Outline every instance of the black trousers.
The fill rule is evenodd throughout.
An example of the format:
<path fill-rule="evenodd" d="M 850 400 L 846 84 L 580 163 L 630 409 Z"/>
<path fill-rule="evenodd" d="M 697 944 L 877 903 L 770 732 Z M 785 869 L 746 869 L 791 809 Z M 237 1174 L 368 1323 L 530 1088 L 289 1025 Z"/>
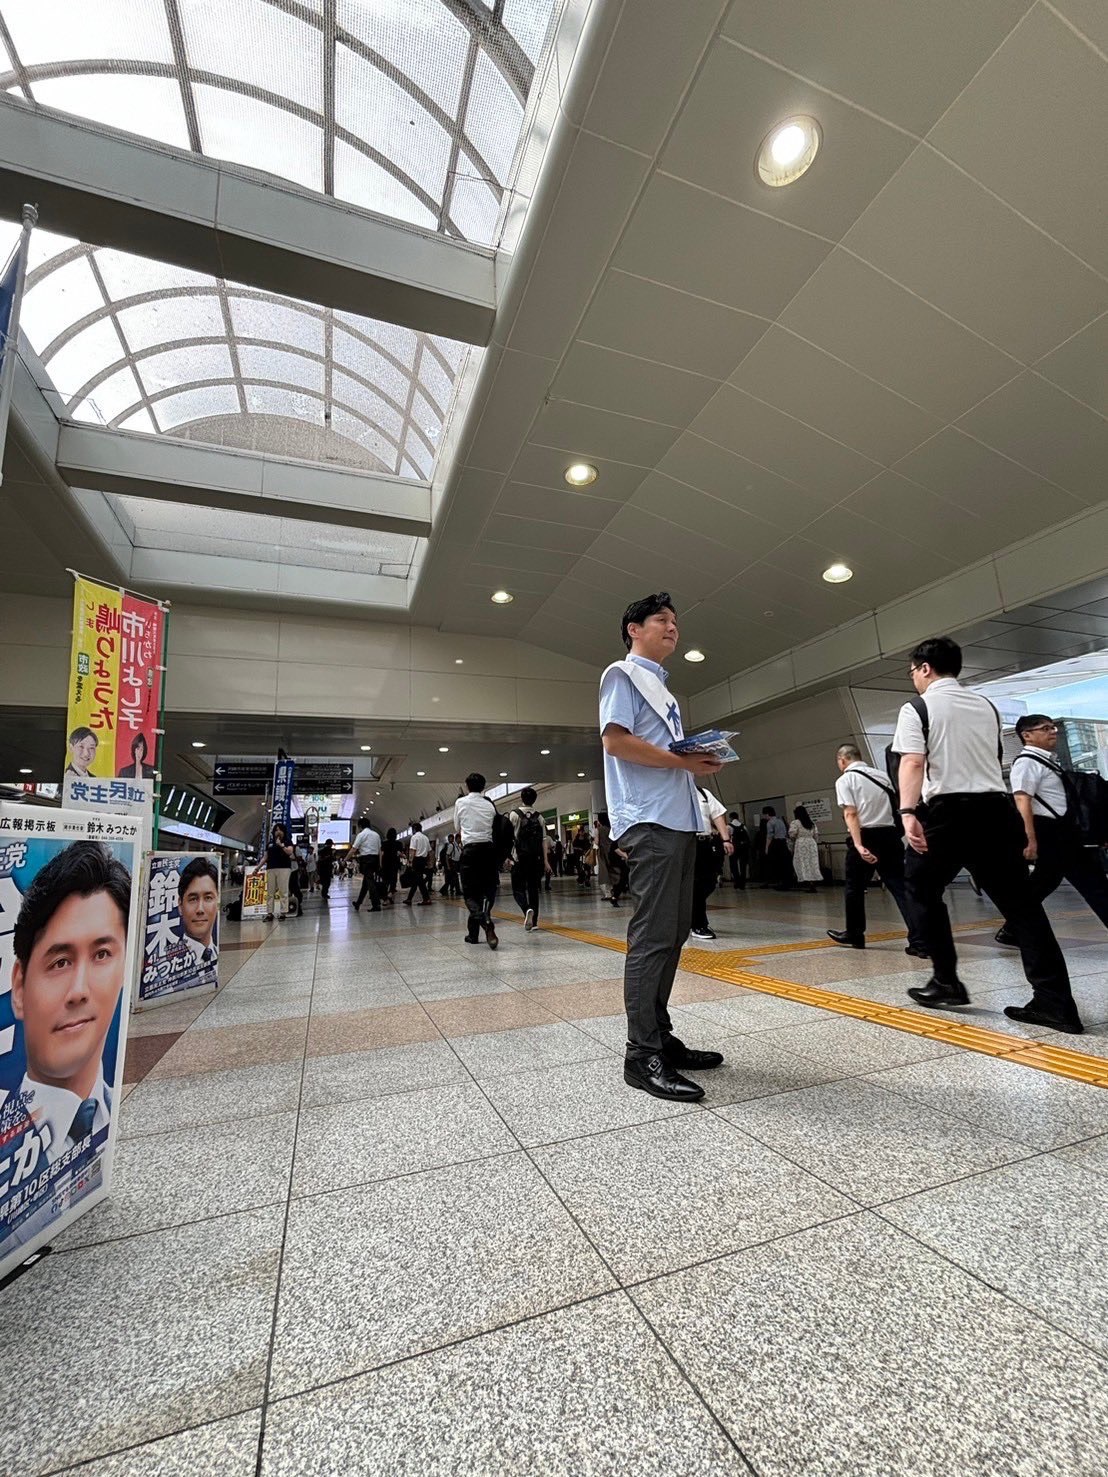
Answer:
<path fill-rule="evenodd" d="M 695 836 L 689 832 L 678 832 L 649 822 L 633 826 L 619 838 L 620 848 L 628 854 L 633 913 L 628 926 L 624 981 L 624 993 L 628 1024 L 627 1057 L 646 1058 L 661 1051 L 673 1036 L 668 1004 L 683 947 L 690 929 L 695 858 Z"/>
<path fill-rule="evenodd" d="M 795 881 L 790 854 L 786 840 L 776 839 L 769 843 L 765 858 L 763 870 L 763 881 L 766 886 L 787 887 L 794 885 Z"/>
<path fill-rule="evenodd" d="M 934 978 L 945 985 L 957 980 L 957 957 L 943 891 L 963 867 L 968 869 L 1005 919 L 1018 944 L 1025 973 L 1037 1008 L 1063 1019 L 1077 1016 L 1065 961 L 1040 900 L 1032 893 L 1028 871 L 1022 855 L 1025 840 L 1023 825 L 1011 799 L 1001 792 L 941 795 L 927 804 L 921 817 L 929 849 L 923 855 L 909 849 L 906 864 L 909 908 L 916 918 L 931 959 Z"/>
<path fill-rule="evenodd" d="M 537 922 L 538 917 L 541 886 L 545 870 L 543 860 L 536 858 L 516 860 L 511 870 L 511 882 L 514 899 L 524 914 L 533 910 Z"/>
<path fill-rule="evenodd" d="M 406 901 L 410 903 L 418 888 L 424 902 L 430 901 L 432 875 L 426 858 L 414 857 L 410 863 L 413 876 L 413 881 L 408 893 Z"/>
<path fill-rule="evenodd" d="M 865 890 L 878 869 L 883 882 L 896 904 L 907 926 L 910 944 L 925 947 L 914 922 L 907 898 L 907 887 L 905 879 L 905 849 L 903 840 L 893 826 L 861 829 L 862 845 L 877 857 L 876 863 L 866 863 L 861 857 L 851 841 L 847 844 L 845 868 L 845 930 L 852 939 L 863 940 L 866 930 Z"/>
<path fill-rule="evenodd" d="M 380 895 L 378 882 L 379 860 L 377 856 L 361 856 L 357 859 L 362 877 L 362 884 L 357 901 L 356 906 L 360 908 L 367 895 L 371 895 L 372 906 L 376 911 L 380 906 Z"/>
<path fill-rule="evenodd" d="M 481 928 L 491 923 L 491 912 L 496 900 L 499 884 L 499 876 L 495 847 L 491 842 L 464 844 L 460 865 L 462 892 L 469 914 L 468 933 L 471 939 L 477 939 Z"/>
<path fill-rule="evenodd" d="M 329 898 L 329 893 L 333 877 L 333 869 L 329 868 L 320 868 L 318 874 L 322 901 L 327 902 Z"/>
<path fill-rule="evenodd" d="M 458 878 L 458 864 L 452 860 L 443 862 L 443 883 L 439 890 L 442 895 L 459 897 L 461 893 Z"/>
<path fill-rule="evenodd" d="M 708 930 L 707 900 L 715 890 L 719 879 L 719 853 L 711 839 L 697 837 L 694 870 L 691 928 L 701 930 Z"/>
<path fill-rule="evenodd" d="M 744 889 L 747 885 L 747 878 L 749 855 L 748 851 L 740 851 L 736 848 L 730 859 L 730 874 L 733 885 L 737 888 Z"/>
<path fill-rule="evenodd" d="M 1030 889 L 1035 898 L 1041 901 L 1054 892 L 1064 879 L 1076 889 L 1103 924 L 1108 928 L 1108 880 L 1094 848 L 1082 846 L 1072 827 L 1064 820 L 1036 816 L 1035 823 L 1038 857 L 1031 876 Z"/>
<path fill-rule="evenodd" d="M 611 885 L 611 896 L 613 900 L 618 902 L 628 890 L 630 881 L 628 861 L 614 854 L 614 848 L 609 854 L 608 862 Z"/>

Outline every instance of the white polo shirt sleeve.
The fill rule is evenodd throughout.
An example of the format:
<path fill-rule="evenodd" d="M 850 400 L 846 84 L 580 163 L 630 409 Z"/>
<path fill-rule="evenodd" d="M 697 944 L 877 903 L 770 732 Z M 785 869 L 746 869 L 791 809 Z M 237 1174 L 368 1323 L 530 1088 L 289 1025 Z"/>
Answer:
<path fill-rule="evenodd" d="M 911 703 L 906 703 L 900 710 L 891 747 L 895 752 L 902 754 L 927 754 L 927 743 L 919 715 Z"/>
<path fill-rule="evenodd" d="M 836 800 L 840 808 L 857 808 L 859 802 L 855 796 L 853 783 L 848 779 L 849 771 L 843 773 L 836 782 L 835 789 Z"/>

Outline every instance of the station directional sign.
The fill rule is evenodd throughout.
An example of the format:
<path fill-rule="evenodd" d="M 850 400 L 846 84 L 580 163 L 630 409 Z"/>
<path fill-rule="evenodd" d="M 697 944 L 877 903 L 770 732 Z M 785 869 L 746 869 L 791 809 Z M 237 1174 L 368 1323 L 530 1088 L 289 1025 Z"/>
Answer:
<path fill-rule="evenodd" d="M 212 790 L 215 796 L 264 796 L 272 784 L 274 764 L 255 760 L 240 761 L 218 758 L 214 766 Z M 354 789 L 354 765 L 352 761 L 335 760 L 305 763 L 296 765 L 293 788 L 295 794 L 352 794 Z"/>

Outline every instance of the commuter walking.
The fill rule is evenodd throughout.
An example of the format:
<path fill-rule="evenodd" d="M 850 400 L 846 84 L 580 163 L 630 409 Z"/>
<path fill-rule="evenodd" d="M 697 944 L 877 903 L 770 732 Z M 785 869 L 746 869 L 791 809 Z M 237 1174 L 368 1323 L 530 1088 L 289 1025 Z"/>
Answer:
<path fill-rule="evenodd" d="M 484 793 L 485 777 L 475 772 L 466 777 L 466 794 L 459 798 L 454 807 L 455 832 L 461 839 L 460 875 L 463 895 L 469 914 L 466 943 L 479 944 L 482 929 L 489 947 L 495 951 L 499 943 L 492 917 L 499 886 L 499 861 L 495 839 L 496 806 Z"/>
<path fill-rule="evenodd" d="M 404 900 L 404 905 L 411 907 L 414 894 L 418 890 L 421 895 L 420 906 L 431 904 L 432 899 L 431 892 L 432 865 L 430 840 L 423 832 L 421 823 L 417 822 L 413 825 L 409 848 L 409 864 L 411 871 L 411 882 L 407 896 Z"/>
<path fill-rule="evenodd" d="M 622 617 L 621 634 L 628 657 L 609 666 L 601 677 L 599 718 L 604 752 L 605 787 L 612 834 L 628 857 L 634 912 L 628 928 L 624 988 L 629 1033 L 623 1073 L 627 1084 L 667 1100 L 697 1101 L 704 1090 L 677 1069 L 701 1070 L 722 1065 L 721 1053 L 690 1049 L 673 1034 L 668 1004 L 682 949 L 690 929 L 696 842 L 702 819 L 694 778 L 717 773 L 721 763 L 710 754 L 674 754 L 669 746 L 684 737 L 679 706 L 668 690 L 668 675 L 662 663 L 674 654 L 679 634 L 672 599 L 663 591 L 632 603 Z"/>
<path fill-rule="evenodd" d="M 609 864 L 609 856 L 611 839 L 610 826 L 606 811 L 597 815 L 595 843 L 596 867 L 600 882 L 600 901 L 610 901 L 611 887 L 611 878 Z"/>
<path fill-rule="evenodd" d="M 325 906 L 329 903 L 329 893 L 334 874 L 335 860 L 333 842 L 328 838 L 319 846 L 317 862 L 317 872 L 320 889 L 321 900 Z"/>
<path fill-rule="evenodd" d="M 381 875 L 381 902 L 392 907 L 398 886 L 400 867 L 400 844 L 396 829 L 389 826 L 382 846 L 380 863 Z"/>
<path fill-rule="evenodd" d="M 371 903 L 371 911 L 381 911 L 379 882 L 382 842 L 379 833 L 370 826 L 368 817 L 362 816 L 360 823 L 360 828 L 351 847 L 351 855 L 355 860 L 362 877 L 362 884 L 358 897 L 350 905 L 358 912 L 368 895 Z"/>
<path fill-rule="evenodd" d="M 792 867 L 797 882 L 804 890 L 814 893 L 822 878 L 818 849 L 819 833 L 806 807 L 799 805 L 794 808 L 794 818 L 788 830 L 788 838 L 792 851 Z"/>
<path fill-rule="evenodd" d="M 835 755 L 841 776 L 836 783 L 836 794 L 849 835 L 845 865 L 845 929 L 827 931 L 834 943 L 861 949 L 865 947 L 866 919 L 865 892 L 876 871 L 904 919 L 908 932 L 907 955 L 926 959 L 928 953 L 916 928 L 907 902 L 904 844 L 896 813 L 900 801 L 886 774 L 864 763 L 858 746 L 844 743 Z"/>
<path fill-rule="evenodd" d="M 897 755 L 900 807 L 910 851 L 906 867 L 909 907 L 917 916 L 932 963 L 933 977 L 925 987 L 909 989 L 909 997 L 933 1009 L 967 1004 L 970 997 L 957 973 L 957 957 L 942 891 L 965 866 L 1005 918 L 1016 939 L 1033 999 L 1025 1006 L 1008 1006 L 1004 1013 L 1013 1019 L 1076 1035 L 1084 1031 L 1071 991 L 1065 961 L 1040 901 L 1032 892 L 1024 859 L 1025 829 L 1005 788 L 1001 769 L 1002 719 L 988 699 L 962 688 L 957 679 L 962 669 L 962 649 L 949 637 L 926 639 L 911 653 L 910 675 L 918 696 L 900 710 L 892 748 Z"/>
<path fill-rule="evenodd" d="M 1030 880 L 1031 894 L 1042 903 L 1064 879 L 1070 883 L 1104 925 L 1108 928 L 1108 882 L 1094 846 L 1086 845 L 1078 830 L 1063 769 L 1057 763 L 1058 725 L 1044 714 L 1028 714 L 1016 721 L 1015 729 L 1024 747 L 1011 766 L 1010 783 L 1025 831 L 1024 858 L 1035 865 Z M 996 934 L 996 941 L 1006 945 L 1017 945 L 1015 934 L 1006 925 Z"/>
<path fill-rule="evenodd" d="M 714 940 L 717 936 L 710 926 L 707 913 L 707 901 L 717 887 L 725 855 L 729 857 L 734 854 L 725 808 L 713 794 L 697 785 L 702 827 L 697 835 L 691 923 L 691 937 L 703 941 Z"/>
<path fill-rule="evenodd" d="M 282 823 L 274 823 L 266 853 L 266 880 L 267 910 L 265 921 L 274 921 L 275 913 L 278 920 L 286 917 L 289 910 L 289 880 L 293 861 L 294 849 L 289 840 L 287 830 Z"/>
<path fill-rule="evenodd" d="M 747 885 L 747 875 L 751 849 L 750 837 L 742 818 L 738 812 L 732 811 L 729 817 L 730 838 L 732 843 L 732 850 L 730 858 L 730 874 L 733 887 L 738 890 L 745 890 Z"/>
<path fill-rule="evenodd" d="M 784 890 L 792 886 L 793 878 L 792 864 L 788 848 L 788 833 L 783 819 L 777 816 L 774 807 L 768 806 L 763 809 L 762 815 L 765 822 L 765 842 L 763 874 L 763 886 Z"/>
<path fill-rule="evenodd" d="M 460 855 L 460 847 L 457 843 L 454 833 L 450 833 L 439 849 L 443 872 L 443 881 L 439 891 L 442 896 L 460 896 L 457 872 Z"/>
<path fill-rule="evenodd" d="M 534 808 L 537 796 L 533 788 L 527 787 L 520 792 L 520 807 L 512 811 L 509 818 L 513 827 L 515 859 L 511 874 L 513 895 L 523 914 L 525 931 L 531 932 L 538 926 L 541 882 L 550 872 L 549 843 L 543 818 Z"/>

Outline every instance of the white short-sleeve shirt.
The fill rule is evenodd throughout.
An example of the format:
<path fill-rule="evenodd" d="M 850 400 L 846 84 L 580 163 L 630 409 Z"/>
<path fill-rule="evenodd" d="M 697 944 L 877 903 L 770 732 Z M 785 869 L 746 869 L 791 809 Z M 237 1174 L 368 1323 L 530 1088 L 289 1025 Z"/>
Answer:
<path fill-rule="evenodd" d="M 426 858 L 430 852 L 430 843 L 426 835 L 420 831 L 411 836 L 409 848 L 410 854 L 413 858 Z"/>
<path fill-rule="evenodd" d="M 929 736 L 925 739 L 920 717 L 910 702 L 901 708 L 891 748 L 901 754 L 926 754 L 927 760 L 922 792 L 924 802 L 942 794 L 1005 792 L 1005 788 L 998 751 L 999 722 L 996 710 L 987 699 L 962 687 L 954 677 L 934 680 L 923 695 L 929 718 Z"/>
<path fill-rule="evenodd" d="M 836 799 L 841 808 L 851 807 L 857 811 L 859 825 L 864 829 L 888 828 L 895 825 L 891 797 L 892 785 L 887 775 L 871 766 L 855 760 L 840 776 L 836 783 Z"/>
<path fill-rule="evenodd" d="M 493 821 L 496 810 L 495 804 L 480 792 L 470 792 L 456 800 L 454 811 L 454 821 L 455 831 L 460 837 L 463 845 L 492 842 L 493 838 Z"/>
<path fill-rule="evenodd" d="M 1049 751 L 1030 745 L 1025 745 L 1025 752 L 1015 759 L 1011 767 L 1010 778 L 1013 793 L 1023 793 L 1032 798 L 1032 812 L 1035 816 L 1052 817 L 1062 817 L 1067 813 L 1068 801 L 1064 783 L 1060 775 L 1035 758 L 1026 756 L 1038 755 L 1051 764 L 1057 764 L 1055 756 Z"/>
<path fill-rule="evenodd" d="M 715 819 L 726 814 L 726 807 L 709 791 L 702 792 L 698 787 L 697 794 L 701 818 L 700 834 L 709 836 L 716 832 L 714 824 Z"/>

